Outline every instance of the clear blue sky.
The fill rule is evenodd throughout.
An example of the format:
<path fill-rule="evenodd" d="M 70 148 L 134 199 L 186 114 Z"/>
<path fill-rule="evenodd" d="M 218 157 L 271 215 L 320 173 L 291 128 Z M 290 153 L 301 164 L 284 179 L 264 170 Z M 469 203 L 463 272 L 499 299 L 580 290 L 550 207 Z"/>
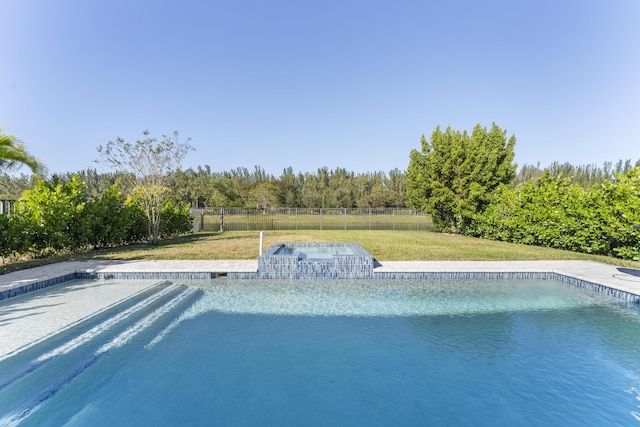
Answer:
<path fill-rule="evenodd" d="M 411 149 L 420 148 L 420 135 L 429 136 L 437 125 L 469 131 L 478 123 L 489 127 L 493 121 L 516 137 L 516 163 L 547 165 L 554 161 L 587 164 L 640 158 L 640 0 L 554 0 L 352 1 L 248 0 L 218 1 L 108 0 L 3 0 L 0 4 L 0 54 L 0 122 L 5 132 L 16 135 L 54 172 L 73 172 L 96 166 L 97 146 L 120 136 L 135 142 L 147 128 L 155 137 L 178 130 L 196 149 L 184 161 L 184 168 L 210 165 L 214 171 L 258 165 L 278 177 L 286 166 L 305 173 L 324 166 L 360 172 L 406 169 Z"/>

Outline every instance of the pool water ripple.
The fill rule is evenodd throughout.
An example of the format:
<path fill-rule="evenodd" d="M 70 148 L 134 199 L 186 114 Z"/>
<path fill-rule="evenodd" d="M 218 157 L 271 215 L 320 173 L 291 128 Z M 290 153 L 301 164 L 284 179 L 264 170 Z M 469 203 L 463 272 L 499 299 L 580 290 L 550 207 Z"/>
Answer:
<path fill-rule="evenodd" d="M 67 335 L 66 341 L 75 345 L 42 346 L 29 353 L 30 360 L 41 360 L 42 365 L 0 390 L 0 425 L 120 425 L 125 421 L 131 425 L 391 425 L 640 425 L 640 315 L 638 307 L 554 281 L 250 281 L 214 280 L 175 283 L 181 291 L 164 296 L 117 322 L 109 322 L 120 314 L 114 311 Z M 8 359 L 0 367 L 27 366 Z M 121 312 L 138 305 L 126 304 Z"/>
<path fill-rule="evenodd" d="M 565 309 L 598 303 L 601 296 L 592 295 L 592 298 L 585 298 L 585 293 L 570 286 L 547 280 L 495 281 L 485 281 L 478 285 L 471 281 L 400 281 L 391 286 L 384 282 L 372 281 L 342 281 L 337 283 L 329 281 L 256 281 L 246 280 L 206 286 L 204 296 L 190 311 L 218 311 L 222 312 L 281 315 L 364 316 L 467 315 L 486 313 Z"/>

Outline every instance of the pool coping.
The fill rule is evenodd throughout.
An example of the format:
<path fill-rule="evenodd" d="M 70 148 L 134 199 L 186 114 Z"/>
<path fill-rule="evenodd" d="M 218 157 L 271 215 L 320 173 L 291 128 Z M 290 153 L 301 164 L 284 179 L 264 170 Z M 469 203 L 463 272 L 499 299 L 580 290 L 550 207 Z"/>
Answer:
<path fill-rule="evenodd" d="M 371 280 L 389 279 L 554 279 L 614 296 L 636 303 L 640 303 L 640 270 L 590 261 L 376 261 Z M 58 284 L 76 278 L 193 280 L 226 277 L 230 279 L 257 279 L 258 260 L 193 260 L 114 261 L 98 260 L 85 261 L 69 261 L 0 275 L 0 301 Z"/>

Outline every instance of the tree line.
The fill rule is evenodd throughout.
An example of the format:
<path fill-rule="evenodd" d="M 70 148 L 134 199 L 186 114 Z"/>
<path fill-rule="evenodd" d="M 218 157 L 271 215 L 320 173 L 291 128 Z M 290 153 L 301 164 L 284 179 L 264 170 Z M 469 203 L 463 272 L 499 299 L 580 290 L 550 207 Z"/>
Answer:
<path fill-rule="evenodd" d="M 342 169 L 319 168 L 316 172 L 296 173 L 289 166 L 278 178 L 257 165 L 251 170 L 243 167 L 215 173 L 209 166 L 181 170 L 180 162 L 191 145 L 177 140 L 177 134 L 157 140 L 144 133 L 146 138 L 132 143 L 117 139 L 98 149 L 116 172 L 100 173 L 94 169 L 54 176 L 47 181 L 36 176 L 0 174 L 0 198 L 21 198 L 19 204 L 22 214 L 28 216 L 27 206 L 33 202 L 32 189 L 42 189 L 43 182 L 48 182 L 49 197 L 54 197 L 59 185 L 77 188 L 82 183 L 83 207 L 121 190 L 127 201 L 141 207 L 146 216 L 150 243 L 156 243 L 160 230 L 160 212 L 168 206 L 180 213 L 189 207 L 246 207 L 266 210 L 275 207 L 323 208 L 376 207 L 412 207 L 430 213 L 439 230 L 513 242 L 547 246 L 640 260 L 640 162 L 622 161 L 612 164 L 575 166 L 556 162 L 548 167 L 525 165 L 518 169 L 514 161 L 515 138 L 494 123 L 489 129 L 478 124 L 471 132 L 436 128 L 429 139 L 422 137 L 420 150 L 411 150 L 408 169 L 359 174 Z M 17 152 L 8 152 L 15 158 L 25 154 L 24 147 L 9 138 Z M 14 165 L 17 160 L 0 160 L 0 168 Z M 25 163 L 36 173 L 38 164 L 27 158 Z M 35 219 L 38 209 L 50 209 L 43 205 L 30 213 Z M 72 233 L 68 221 L 65 230 Z M 47 243 L 55 248 L 58 242 Z M 87 243 L 96 247 L 101 243 Z"/>
<path fill-rule="evenodd" d="M 387 172 L 372 172 L 357 174 L 342 168 L 330 169 L 326 167 L 320 168 L 315 172 L 295 173 L 291 167 L 284 169 L 281 175 L 277 177 L 268 173 L 259 165 L 251 169 L 243 167 L 217 172 L 207 166 L 175 171 L 168 181 L 167 186 L 176 202 L 194 207 L 242 207 L 264 209 L 275 207 L 323 208 L 362 207 L 406 207 L 406 177 L 403 171 L 396 169 Z M 76 174 L 86 186 L 89 197 L 98 197 L 114 184 L 119 183 L 122 191 L 126 193 L 131 190 L 124 181 L 123 174 L 111 172 L 102 173 L 93 168 L 75 172 L 55 175 L 52 177 L 61 182 L 69 182 Z M 19 199 L 23 191 L 32 188 L 33 183 L 30 175 L 13 176 L 0 174 L 0 199 Z"/>
<path fill-rule="evenodd" d="M 330 169 L 323 167 L 314 172 L 294 172 L 291 167 L 287 168 L 278 176 L 267 173 L 261 166 L 255 166 L 251 169 L 244 167 L 214 172 L 209 165 L 177 171 L 168 183 L 177 202 L 194 207 L 242 207 L 257 208 L 280 207 L 320 208 L 363 207 L 407 207 L 406 171 L 396 169 L 386 172 L 355 173 L 342 168 Z M 600 166 L 594 164 L 576 165 L 555 162 L 546 167 L 525 164 L 517 169 L 512 185 L 518 187 L 547 173 L 554 177 L 572 177 L 573 182 L 584 188 L 589 188 L 613 179 L 614 175 L 627 172 L 636 166 L 640 166 L 640 160 L 634 164 L 629 160 L 620 160 L 615 163 L 607 162 Z M 80 171 L 54 175 L 51 179 L 56 179 L 60 182 L 69 182 L 76 174 L 86 186 L 88 198 L 97 198 L 116 183 L 120 183 L 121 192 L 127 193 L 129 189 L 122 182 L 122 174 L 111 172 L 99 172 L 95 169 L 85 169 Z M 25 190 L 33 188 L 34 176 L 30 174 L 5 174 L 0 174 L 0 200 L 18 200 Z"/>
<path fill-rule="evenodd" d="M 536 179 L 546 174 L 556 178 L 563 177 L 570 177 L 572 182 L 586 189 L 602 184 L 606 181 L 611 181 L 615 180 L 615 176 L 626 173 L 635 167 L 640 167 L 640 159 L 634 163 L 629 159 L 625 160 L 619 160 L 615 163 L 608 161 L 604 162 L 601 166 L 594 164 L 574 165 L 567 162 L 562 163 L 558 162 L 554 162 L 544 168 L 540 168 L 540 164 L 534 165 L 525 164 L 519 168 L 514 184 L 516 186 L 522 185 L 533 179 Z"/>

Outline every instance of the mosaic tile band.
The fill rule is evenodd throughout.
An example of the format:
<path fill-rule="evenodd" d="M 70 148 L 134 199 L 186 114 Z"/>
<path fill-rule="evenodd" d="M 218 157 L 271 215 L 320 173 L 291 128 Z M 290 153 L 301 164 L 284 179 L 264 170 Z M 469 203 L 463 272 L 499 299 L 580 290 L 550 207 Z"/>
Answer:
<path fill-rule="evenodd" d="M 502 279 L 506 280 L 515 279 L 538 279 L 555 280 L 592 291 L 610 296 L 640 305 L 640 295 L 616 289 L 573 277 L 552 272 L 424 272 L 397 272 L 387 273 L 374 273 L 370 279 L 379 280 L 473 280 Z M 152 273 L 147 272 L 143 273 L 74 273 L 26 285 L 5 291 L 0 292 L 0 300 L 10 298 L 41 289 L 74 279 L 114 279 L 129 280 L 152 279 L 179 280 L 193 280 L 212 279 L 220 276 L 215 273 L 202 273 L 162 272 Z M 259 279 L 258 273 L 228 273 L 227 280 L 252 280 Z"/>
<path fill-rule="evenodd" d="M 353 242 L 342 243 L 330 242 L 296 242 L 294 243 L 276 243 L 266 250 L 258 259 L 258 267 L 257 278 L 264 279 L 368 279 L 373 277 L 374 262 L 373 257 L 357 243 Z M 306 249 L 330 249 L 335 250 L 336 254 L 325 258 L 303 258 L 296 253 L 290 254 L 281 254 L 283 248 L 295 249 L 302 252 Z M 344 255 L 344 249 L 348 249 L 354 255 Z"/>

